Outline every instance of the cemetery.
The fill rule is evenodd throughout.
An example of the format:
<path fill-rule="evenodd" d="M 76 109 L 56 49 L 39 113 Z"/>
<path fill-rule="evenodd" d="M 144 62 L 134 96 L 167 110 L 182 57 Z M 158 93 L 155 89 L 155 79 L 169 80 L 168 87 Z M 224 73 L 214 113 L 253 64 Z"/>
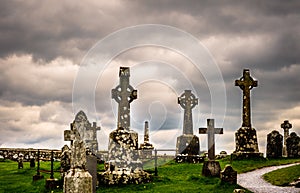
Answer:
<path fill-rule="evenodd" d="M 107 156 L 103 156 L 98 147 L 97 132 L 102 129 L 96 122 L 91 123 L 84 111 L 78 111 L 68 129 L 62 131 L 63 139 L 71 145 L 64 145 L 61 150 L 0 148 L 0 192 L 62 192 L 66 193 L 125 192 L 134 192 L 138 191 L 149 192 L 252 192 L 246 188 L 239 185 L 239 174 L 270 166 L 296 163 L 300 163 L 300 138 L 296 132 L 290 130 L 294 126 L 287 120 L 277 127 L 283 129 L 283 136 L 280 130 L 271 130 L 266 137 L 267 141 L 265 157 L 258 147 L 259 140 L 256 131 L 251 122 L 251 96 L 250 92 L 253 88 L 258 87 L 258 81 L 253 79 L 249 69 L 244 69 L 242 77 L 234 82 L 242 91 L 242 123 L 235 133 L 235 151 L 228 154 L 224 150 L 216 156 L 215 143 L 215 135 L 221 136 L 226 132 L 226 128 L 222 128 L 215 124 L 214 117 L 206 120 L 206 125 L 197 125 L 198 133 L 194 134 L 193 115 L 193 109 L 199 102 L 192 90 L 185 90 L 177 99 L 178 104 L 183 110 L 183 117 L 182 134 L 178 136 L 173 149 L 158 149 L 151 142 L 151 122 L 145 121 L 144 126 L 143 141 L 138 139 L 139 134 L 131 128 L 131 103 L 138 99 L 138 92 L 130 83 L 130 67 L 119 67 L 119 84 L 111 90 L 111 99 L 118 104 L 116 127 L 110 131 L 108 142 Z M 293 170 L 281 170 L 286 174 L 290 174 L 286 180 L 279 185 L 295 187 L 299 187 L 299 164 Z M 205 134 L 207 141 L 207 155 L 200 152 L 204 151 L 200 145 L 200 140 L 198 136 Z M 278 174 L 272 175 L 270 173 L 265 175 L 264 179 L 273 181 Z M 174 155 L 158 156 L 157 152 L 173 151 Z"/>

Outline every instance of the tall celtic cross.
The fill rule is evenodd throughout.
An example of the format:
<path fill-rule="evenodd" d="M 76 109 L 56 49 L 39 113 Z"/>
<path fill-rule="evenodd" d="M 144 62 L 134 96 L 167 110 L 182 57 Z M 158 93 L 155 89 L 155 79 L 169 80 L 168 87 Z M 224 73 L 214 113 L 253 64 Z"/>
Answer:
<path fill-rule="evenodd" d="M 208 156 L 209 160 L 214 160 L 215 158 L 215 134 L 223 134 L 223 128 L 215 128 L 214 125 L 214 119 L 207 119 L 207 128 L 199 128 L 199 134 L 208 134 Z"/>
<path fill-rule="evenodd" d="M 284 145 L 286 145 L 286 140 L 289 135 L 289 128 L 290 130 L 292 128 L 292 124 L 288 122 L 290 121 L 286 120 L 281 124 L 281 127 L 284 131 Z"/>
<path fill-rule="evenodd" d="M 251 127 L 251 119 L 250 100 L 250 91 L 253 87 L 257 87 L 258 83 L 257 85 L 258 82 L 251 77 L 249 69 L 244 69 L 243 73 L 243 77 L 242 77 L 238 80 L 235 81 L 235 86 L 239 86 L 243 91 L 243 120 L 242 127 Z"/>
<path fill-rule="evenodd" d="M 130 127 L 130 104 L 133 100 L 137 99 L 137 90 L 134 90 L 132 86 L 129 83 L 130 71 L 129 67 L 120 67 L 119 76 L 119 85 L 114 89 L 112 89 L 112 99 L 114 99 L 118 104 L 118 128 L 121 127 L 128 131 L 129 131 Z"/>
<path fill-rule="evenodd" d="M 184 121 L 183 130 L 183 134 L 193 134 L 193 126 L 192 113 L 192 109 L 198 104 L 198 100 L 195 96 L 195 95 L 191 93 L 191 90 L 185 90 L 183 94 L 179 97 L 178 98 L 178 103 L 184 110 Z"/>

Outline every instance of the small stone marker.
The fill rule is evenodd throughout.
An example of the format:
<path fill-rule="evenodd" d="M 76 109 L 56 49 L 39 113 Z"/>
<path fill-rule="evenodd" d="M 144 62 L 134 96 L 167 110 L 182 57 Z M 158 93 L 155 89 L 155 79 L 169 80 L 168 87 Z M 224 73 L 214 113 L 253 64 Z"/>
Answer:
<path fill-rule="evenodd" d="M 33 168 L 35 167 L 35 160 L 34 156 L 31 156 L 30 159 L 30 167 Z"/>
<path fill-rule="evenodd" d="M 81 138 L 79 133 L 78 130 L 77 125 L 74 121 L 71 125 L 71 130 L 65 130 L 64 133 L 64 137 L 65 141 L 71 141 L 71 159 L 70 157 L 71 165 L 70 163 L 71 168 L 68 171 L 64 178 L 64 193 L 79 193 L 83 192 L 87 193 L 91 193 L 93 192 L 92 181 L 92 177 L 86 169 L 86 149 L 85 144 Z"/>
<path fill-rule="evenodd" d="M 237 171 L 235 171 L 232 167 L 232 166 L 227 164 L 224 169 L 224 170 L 221 171 L 220 176 L 222 182 L 226 182 L 232 184 L 237 184 Z"/>
<path fill-rule="evenodd" d="M 178 97 L 178 103 L 184 110 L 183 132 L 183 135 L 177 137 L 176 150 L 176 155 L 177 153 L 176 160 L 178 162 L 192 162 L 196 163 L 201 162 L 203 158 L 202 159 L 199 155 L 200 147 L 199 142 L 199 138 L 195 135 L 193 133 L 193 119 L 192 110 L 197 104 L 198 106 L 198 98 L 190 91 L 192 90 L 185 90 L 183 94 L 182 93 L 180 97 Z"/>
<path fill-rule="evenodd" d="M 221 168 L 219 162 L 217 161 L 215 161 L 215 146 L 214 135 L 217 134 L 223 134 L 223 128 L 215 128 L 214 125 L 214 119 L 207 119 L 207 128 L 199 128 L 199 134 L 208 134 L 208 161 L 204 161 L 203 167 L 202 170 L 202 175 L 205 176 L 215 176 L 219 177 L 220 175 Z"/>
<path fill-rule="evenodd" d="M 278 158 L 282 157 L 283 141 L 283 136 L 277 131 L 275 130 L 273 131 L 267 135 L 267 150 L 266 157 L 269 158 Z"/>
<path fill-rule="evenodd" d="M 258 82 L 251 77 L 249 69 L 244 69 L 243 74 L 243 75 L 240 79 L 235 81 L 235 86 L 239 86 L 242 91 L 243 91 L 242 126 L 235 134 L 236 145 L 236 149 L 233 154 L 232 153 L 234 159 L 246 159 L 252 157 L 256 157 L 258 158 L 263 157 L 263 153 L 260 153 L 258 147 L 257 137 L 256 130 L 252 127 L 251 122 L 251 113 L 250 96 L 250 92 L 252 88 L 257 87 L 258 83 Z"/>
<path fill-rule="evenodd" d="M 152 150 L 153 152 L 154 147 L 149 141 L 149 126 L 148 121 L 145 121 L 144 132 L 144 143 L 140 145 L 140 158 L 152 158 Z"/>
<path fill-rule="evenodd" d="M 294 132 L 293 131 L 287 139 L 286 138 L 287 150 L 287 156 L 290 158 L 299 158 L 300 156 L 300 137 Z"/>
<path fill-rule="evenodd" d="M 292 124 L 288 122 L 290 121 L 286 120 L 281 124 L 281 127 L 284 131 L 284 136 L 283 151 L 283 156 L 286 157 L 287 155 L 286 144 L 286 140 L 289 136 L 289 129 L 293 128 L 292 127 Z"/>
<path fill-rule="evenodd" d="M 55 189 L 59 187 L 59 180 L 54 178 L 54 174 L 53 163 L 54 162 L 53 149 L 51 152 L 51 169 L 50 178 L 46 180 L 46 188 L 49 189 Z"/>
<path fill-rule="evenodd" d="M 18 169 L 23 169 L 23 154 L 20 154 L 18 158 Z"/>

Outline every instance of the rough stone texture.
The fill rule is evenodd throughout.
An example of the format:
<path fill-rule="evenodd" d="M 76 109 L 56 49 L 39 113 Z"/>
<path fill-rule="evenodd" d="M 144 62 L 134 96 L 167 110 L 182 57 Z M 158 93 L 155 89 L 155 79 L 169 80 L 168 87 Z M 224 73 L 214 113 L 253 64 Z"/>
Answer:
<path fill-rule="evenodd" d="M 234 170 L 231 165 L 226 165 L 224 169 L 224 170 L 221 171 L 220 176 L 222 182 L 224 182 L 232 184 L 237 184 L 237 171 Z"/>
<path fill-rule="evenodd" d="M 236 145 L 236 152 L 257 152 L 259 151 L 258 148 L 257 138 L 256 131 L 254 128 L 248 127 L 242 127 L 235 133 Z"/>
<path fill-rule="evenodd" d="M 137 99 L 137 90 L 134 90 L 132 86 L 129 83 L 130 72 L 130 68 L 128 67 L 120 67 L 119 76 L 119 85 L 114 89 L 112 89 L 112 99 L 114 99 L 118 104 L 118 122 L 117 126 L 123 128 L 128 131 L 130 130 L 130 104 L 133 100 Z"/>
<path fill-rule="evenodd" d="M 221 169 L 220 165 L 218 161 L 210 160 L 206 161 L 204 161 L 202 169 L 202 175 L 208 177 L 219 177 L 220 175 Z"/>
<path fill-rule="evenodd" d="M 287 156 L 290 158 L 299 158 L 300 156 L 300 137 L 294 132 L 293 131 L 287 139 L 286 138 L 287 152 Z"/>
<path fill-rule="evenodd" d="M 273 131 L 267 135 L 267 150 L 266 154 L 267 158 L 278 158 L 282 157 L 283 141 L 283 137 L 279 132 L 274 130 L 275 131 Z"/>
<path fill-rule="evenodd" d="M 181 154 L 177 155 L 175 159 L 177 163 L 187 162 L 188 163 L 203 163 L 204 161 L 205 156 L 195 155 L 179 155 Z"/>
<path fill-rule="evenodd" d="M 207 119 L 207 128 L 199 128 L 199 134 L 208 134 L 208 159 L 211 160 L 215 160 L 215 142 L 214 135 L 217 134 L 223 134 L 223 128 L 215 128 L 214 125 L 214 119 Z"/>
<path fill-rule="evenodd" d="M 144 136 L 144 143 L 140 145 L 140 158 L 152 158 L 152 151 L 154 148 L 153 143 L 152 145 L 149 141 L 149 126 L 147 121 L 145 121 Z"/>
<path fill-rule="evenodd" d="M 70 160 L 71 156 L 71 152 L 70 148 L 66 145 L 64 145 L 62 149 L 61 160 L 60 165 L 61 163 L 61 173 L 63 178 L 65 174 L 71 167 L 71 162 Z"/>
<path fill-rule="evenodd" d="M 288 138 L 289 134 L 289 129 L 293 128 L 292 127 L 292 123 L 291 125 L 288 120 L 285 120 L 281 125 L 281 127 L 284 131 L 284 137 L 283 152 L 283 156 L 285 157 L 287 156 L 286 143 L 286 139 Z"/>
<path fill-rule="evenodd" d="M 86 148 L 94 154 L 97 154 L 98 150 L 97 131 L 101 130 L 99 129 L 101 128 L 96 125 L 96 122 L 93 122 L 93 125 L 89 122 L 87 117 L 85 113 L 83 111 L 79 111 L 76 116 L 75 119 L 72 124 L 73 124 L 73 127 L 76 127 L 79 133 L 81 138 L 84 142 Z"/>
<path fill-rule="evenodd" d="M 91 193 L 92 191 L 92 177 L 88 172 L 83 169 L 77 168 L 73 168 L 68 171 L 64 179 L 64 193 Z"/>
<path fill-rule="evenodd" d="M 195 135 L 193 135 L 193 127 L 192 110 L 197 104 L 198 106 L 198 100 L 195 96 L 195 95 L 191 93 L 191 90 L 185 90 L 183 94 L 179 97 L 178 98 L 178 103 L 184 110 L 183 134 L 183 135 L 177 137 L 176 150 L 176 156 L 177 154 L 176 161 L 180 162 L 191 161 L 193 161 L 191 163 L 197 162 L 198 164 L 199 158 L 198 160 L 200 148 L 199 138 Z"/>
<path fill-rule="evenodd" d="M 136 132 L 132 131 L 128 131 L 122 128 L 120 128 L 110 133 L 109 144 L 109 153 L 108 157 L 109 163 L 109 170 L 117 170 L 125 168 L 133 171 L 134 170 L 138 167 L 142 168 L 142 162 L 138 160 L 138 135 Z"/>
<path fill-rule="evenodd" d="M 36 159 L 37 158 L 38 150 L 39 149 L 27 148 L 0 148 L 0 156 L 3 156 L 5 160 L 6 159 L 9 159 L 17 162 L 19 155 L 23 155 L 24 162 L 25 161 L 30 161 L 30 160 L 32 157 Z M 42 149 L 40 151 L 40 160 L 46 161 L 50 161 L 51 155 L 51 151 L 54 151 L 54 157 L 55 159 L 59 159 L 61 154 L 61 152 L 60 150 Z"/>
<path fill-rule="evenodd" d="M 64 133 L 64 137 L 65 141 L 71 141 L 70 169 L 67 172 L 67 173 L 64 178 L 64 192 L 67 193 L 79 193 L 83 192 L 87 193 L 91 193 L 93 192 L 92 181 L 92 176 L 86 170 L 86 150 L 84 141 L 81 138 L 80 134 L 78 130 L 84 122 L 84 120 L 83 119 L 83 123 L 76 122 L 76 117 L 75 120 L 71 125 L 71 130 L 65 130 Z M 77 121 L 79 120 L 78 118 Z"/>
<path fill-rule="evenodd" d="M 87 155 L 87 170 L 90 174 L 92 177 L 92 183 L 93 189 L 93 193 L 96 193 L 97 181 L 97 157 L 93 155 L 89 154 L 91 155 Z"/>

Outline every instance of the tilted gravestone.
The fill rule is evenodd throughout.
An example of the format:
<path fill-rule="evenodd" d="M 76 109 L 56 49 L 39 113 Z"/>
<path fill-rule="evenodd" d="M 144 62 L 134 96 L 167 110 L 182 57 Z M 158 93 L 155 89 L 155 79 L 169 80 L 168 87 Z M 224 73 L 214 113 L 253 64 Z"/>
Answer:
<path fill-rule="evenodd" d="M 154 148 L 154 147 L 149 141 L 149 126 L 148 121 L 145 121 L 144 132 L 144 144 L 143 142 L 140 146 L 140 158 L 152 158 L 152 152 Z"/>
<path fill-rule="evenodd" d="M 287 156 L 290 158 L 299 158 L 300 156 L 300 137 L 294 132 L 292 132 L 288 138 L 286 140 L 287 152 Z"/>
<path fill-rule="evenodd" d="M 250 92 L 252 88 L 257 87 L 257 81 L 253 79 L 250 75 L 250 71 L 248 69 L 244 69 L 243 73 L 243 77 L 242 77 L 238 80 L 235 81 L 235 86 L 239 86 L 240 88 L 243 92 L 243 101 L 242 126 L 235 134 L 236 145 L 236 149 L 233 154 L 232 153 L 234 159 L 242 159 L 254 157 L 263 157 L 263 153 L 260 153 L 259 150 L 258 146 L 256 130 L 252 127 L 251 123 L 250 96 Z"/>
<path fill-rule="evenodd" d="M 198 100 L 195 96 L 191 91 L 192 90 L 185 90 L 183 94 L 179 97 L 178 98 L 178 103 L 184 110 L 183 132 L 183 135 L 177 137 L 176 150 L 176 161 L 179 162 L 187 161 L 188 162 L 198 162 L 202 161 L 202 159 L 199 155 L 200 147 L 199 142 L 199 138 L 195 135 L 193 133 L 193 127 L 192 110 L 197 104 L 198 106 Z"/>
<path fill-rule="evenodd" d="M 290 121 L 286 120 L 281 124 L 281 127 L 284 131 L 284 137 L 283 152 L 283 156 L 286 157 L 287 155 L 286 144 L 286 140 L 289 136 L 289 131 L 292 127 L 292 124 L 288 122 Z"/>
<path fill-rule="evenodd" d="M 65 141 L 71 141 L 70 167 L 70 168 L 67 172 L 64 178 L 64 193 L 79 193 L 83 192 L 87 193 L 91 193 L 93 192 L 92 181 L 92 177 L 89 173 L 86 168 L 86 149 L 84 141 L 81 139 L 80 134 L 77 127 L 79 125 L 74 121 L 71 125 L 71 130 L 65 130 L 64 133 L 64 137 Z"/>
<path fill-rule="evenodd" d="M 118 104 L 118 116 L 117 129 L 111 132 L 109 136 L 108 159 L 108 164 L 107 171 L 101 174 L 99 180 L 102 184 L 111 185 L 115 184 L 144 183 L 150 181 L 150 175 L 142 170 L 142 162 L 138 158 L 138 134 L 130 129 L 130 104 L 133 100 L 137 99 L 137 90 L 134 90 L 132 86 L 129 83 L 130 71 L 129 67 L 120 67 L 119 76 L 119 85 L 114 89 L 112 89 L 112 97 Z"/>
<path fill-rule="evenodd" d="M 283 136 L 277 131 L 275 130 L 273 131 L 267 135 L 267 150 L 266 154 L 267 158 L 278 158 L 282 157 L 283 141 Z"/>
<path fill-rule="evenodd" d="M 226 182 L 232 184 L 237 184 L 237 171 L 234 170 L 231 165 L 226 165 L 224 169 L 224 170 L 221 171 L 220 176 L 222 182 Z"/>
<path fill-rule="evenodd" d="M 217 134 L 223 134 L 223 128 L 215 128 L 214 125 L 214 119 L 207 119 L 207 128 L 199 128 L 199 134 L 208 134 L 208 159 L 210 160 L 204 162 L 202 169 L 202 175 L 205 176 L 214 176 L 219 177 L 220 175 L 221 168 L 219 162 L 217 161 L 215 161 L 215 142 L 214 135 Z"/>

